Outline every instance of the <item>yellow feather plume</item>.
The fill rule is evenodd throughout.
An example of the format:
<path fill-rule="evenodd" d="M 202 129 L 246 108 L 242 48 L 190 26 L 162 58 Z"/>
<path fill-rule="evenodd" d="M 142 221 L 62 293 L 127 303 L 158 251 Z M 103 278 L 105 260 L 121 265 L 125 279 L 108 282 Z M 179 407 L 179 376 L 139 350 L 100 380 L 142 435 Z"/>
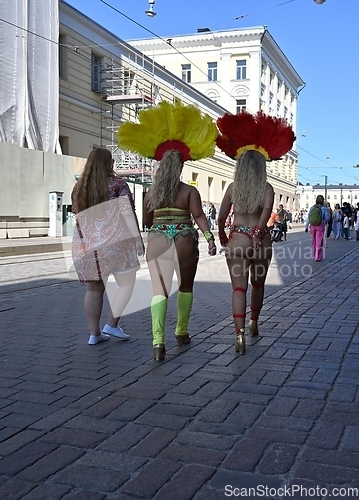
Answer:
<path fill-rule="evenodd" d="M 198 107 L 194 105 L 185 105 L 179 102 L 173 103 L 163 101 L 158 106 L 142 110 L 139 114 L 139 124 L 128 122 L 121 125 L 118 130 L 118 144 L 121 149 L 131 151 L 145 157 L 153 158 L 155 154 L 157 147 L 164 142 L 174 140 L 181 141 L 189 148 L 191 160 L 196 160 L 214 155 L 215 147 L 215 142 L 218 134 L 218 130 L 216 124 L 208 114 L 202 114 Z"/>

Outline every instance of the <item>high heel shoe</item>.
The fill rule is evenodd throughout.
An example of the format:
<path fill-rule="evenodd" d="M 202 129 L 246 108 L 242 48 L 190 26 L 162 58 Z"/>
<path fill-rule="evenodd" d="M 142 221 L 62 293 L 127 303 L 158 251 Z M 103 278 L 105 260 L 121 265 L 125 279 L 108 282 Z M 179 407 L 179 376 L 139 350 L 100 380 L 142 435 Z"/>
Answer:
<path fill-rule="evenodd" d="M 236 336 L 235 351 L 239 353 L 240 354 L 244 354 L 245 352 L 245 344 L 244 329 L 240 329 L 239 332 L 236 332 Z"/>
<path fill-rule="evenodd" d="M 251 320 L 250 320 L 248 324 L 249 332 L 250 336 L 253 336 L 251 337 L 258 335 L 259 331 L 258 330 L 258 326 L 257 321 Z"/>
<path fill-rule="evenodd" d="M 179 346 L 181 346 L 185 344 L 189 344 L 191 342 L 191 338 L 187 332 L 186 334 L 182 335 L 175 335 L 178 347 Z"/>
<path fill-rule="evenodd" d="M 153 359 L 156 361 L 163 361 L 165 358 L 166 352 L 165 345 L 163 344 L 158 344 L 153 346 Z"/>

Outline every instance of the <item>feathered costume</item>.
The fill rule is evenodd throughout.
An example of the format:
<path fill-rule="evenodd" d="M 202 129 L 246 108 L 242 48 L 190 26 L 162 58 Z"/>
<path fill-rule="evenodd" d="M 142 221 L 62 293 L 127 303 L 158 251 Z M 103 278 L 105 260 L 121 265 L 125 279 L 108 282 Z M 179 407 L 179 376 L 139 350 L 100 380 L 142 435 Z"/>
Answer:
<path fill-rule="evenodd" d="M 180 153 L 182 161 L 195 160 L 213 156 L 215 151 L 215 143 L 218 132 L 216 125 L 212 118 L 206 114 L 202 114 L 198 107 L 194 105 L 184 105 L 180 102 L 171 103 L 164 101 L 157 106 L 140 111 L 139 116 L 139 123 L 126 122 L 119 127 L 118 134 L 118 144 L 121 149 L 130 151 L 146 157 L 161 161 L 166 151 L 176 151 Z M 156 295 L 152 297 L 151 308 L 154 360 L 160 361 L 164 359 L 165 354 L 164 333 L 168 299 L 166 295 Z M 190 337 L 188 333 L 188 326 L 194 293 L 179 291 L 177 299 L 177 323 L 175 333 L 178 345 L 190 343 Z M 204 232 L 206 239 L 214 238 L 211 232 Z M 192 228 L 198 241 L 198 232 Z M 154 224 L 150 230 L 154 229 Z"/>
<path fill-rule="evenodd" d="M 246 150 L 255 150 L 263 154 L 267 161 L 280 159 L 281 156 L 290 150 L 296 138 L 292 129 L 285 119 L 267 115 L 260 111 L 255 115 L 242 111 L 236 115 L 226 114 L 217 120 L 217 123 L 220 133 L 217 138 L 217 145 L 227 156 L 238 159 Z"/>
<path fill-rule="evenodd" d="M 164 153 L 169 150 L 175 150 L 181 153 L 183 161 L 196 160 L 214 155 L 215 147 L 215 142 L 218 132 L 215 122 L 209 115 L 201 113 L 198 107 L 191 105 L 184 105 L 180 102 L 172 103 L 163 100 L 158 106 L 139 111 L 139 124 L 128 122 L 122 124 L 118 130 L 118 143 L 121 149 L 131 151 L 145 157 L 152 158 L 158 161 L 162 159 Z"/>

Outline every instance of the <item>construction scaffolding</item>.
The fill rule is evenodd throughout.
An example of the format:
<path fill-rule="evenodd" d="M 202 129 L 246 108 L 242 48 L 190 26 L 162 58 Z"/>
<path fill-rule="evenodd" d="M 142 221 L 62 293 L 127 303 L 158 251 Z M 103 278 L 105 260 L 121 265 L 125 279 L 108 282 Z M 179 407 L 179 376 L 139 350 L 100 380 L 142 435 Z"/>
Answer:
<path fill-rule="evenodd" d="M 117 139 L 117 128 L 125 121 L 137 122 L 139 111 L 155 104 L 156 90 L 152 76 L 137 64 L 130 60 L 124 60 L 123 64 L 119 66 L 112 63 L 102 68 L 102 83 L 101 88 L 102 94 L 101 117 L 101 143 L 104 135 L 112 141 L 105 146 L 111 149 L 115 164 L 116 171 L 125 179 L 143 184 L 151 184 L 156 161 L 121 150 L 118 146 Z"/>

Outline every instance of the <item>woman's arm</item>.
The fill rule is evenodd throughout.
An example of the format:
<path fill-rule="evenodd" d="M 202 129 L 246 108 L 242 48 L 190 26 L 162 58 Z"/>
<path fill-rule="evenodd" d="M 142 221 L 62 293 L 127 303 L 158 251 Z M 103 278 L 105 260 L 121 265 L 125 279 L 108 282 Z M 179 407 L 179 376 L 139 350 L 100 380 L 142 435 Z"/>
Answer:
<path fill-rule="evenodd" d="M 148 203 L 150 195 L 150 189 L 149 189 L 146 194 L 143 201 L 143 222 L 146 227 L 149 228 L 153 225 L 153 220 L 154 212 L 148 210 Z"/>
<path fill-rule="evenodd" d="M 222 246 L 226 246 L 228 242 L 228 238 L 225 232 L 225 223 L 226 221 L 232 206 L 232 202 L 231 199 L 233 183 L 231 183 L 228 187 L 222 201 L 217 221 L 218 227 L 218 235 Z"/>
<path fill-rule="evenodd" d="M 216 255 L 216 248 L 214 236 L 211 232 L 207 218 L 203 211 L 202 206 L 201 198 L 199 193 L 196 188 L 192 187 L 189 194 L 189 209 L 197 225 L 204 235 L 205 238 L 208 243 L 208 251 L 210 255 Z"/>

